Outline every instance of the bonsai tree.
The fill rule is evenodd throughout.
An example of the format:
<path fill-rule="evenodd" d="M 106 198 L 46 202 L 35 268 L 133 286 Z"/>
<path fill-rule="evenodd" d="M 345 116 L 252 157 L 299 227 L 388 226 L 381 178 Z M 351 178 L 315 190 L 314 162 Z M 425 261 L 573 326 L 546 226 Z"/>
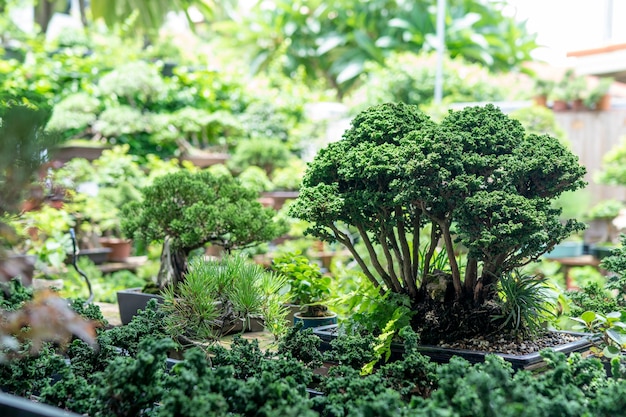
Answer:
<path fill-rule="evenodd" d="M 472 107 L 450 112 L 438 125 L 415 106 L 398 103 L 371 107 L 356 116 L 340 141 L 332 143 L 318 153 L 307 170 L 299 196 L 291 208 L 291 215 L 312 222 L 308 232 L 322 240 L 339 242 L 345 245 L 370 281 L 383 293 L 390 291 L 409 295 L 416 310 L 415 324 L 424 328 L 429 321 L 442 331 L 441 335 L 429 334 L 434 338 L 456 338 L 454 330 L 483 333 L 491 321 L 480 316 L 497 296 L 497 282 L 503 274 L 534 261 L 567 236 L 584 228 L 584 224 L 572 219 L 560 222 L 560 211 L 551 204 L 562 192 L 583 187 L 584 167 L 579 165 L 578 158 L 556 139 L 547 135 L 527 134 L 519 122 L 510 118 L 494 106 Z M 445 253 L 449 271 L 436 270 L 434 261 L 440 250 Z M 460 263 L 456 255 L 459 244 L 467 248 L 467 254 Z"/>
<path fill-rule="evenodd" d="M 123 217 L 122 230 L 127 236 L 144 242 L 163 241 L 162 259 L 157 281 L 161 289 L 170 284 L 176 284 L 182 280 L 187 269 L 187 259 L 191 251 L 202 247 L 208 243 L 221 246 L 229 254 L 232 250 L 247 248 L 275 238 L 286 231 L 284 224 L 273 219 L 275 213 L 269 208 L 264 208 L 257 200 L 258 194 L 242 186 L 231 176 L 216 176 L 207 171 L 190 172 L 185 170 L 167 174 L 154 180 L 153 184 L 142 189 L 143 198 L 142 202 L 131 202 L 122 208 Z"/>

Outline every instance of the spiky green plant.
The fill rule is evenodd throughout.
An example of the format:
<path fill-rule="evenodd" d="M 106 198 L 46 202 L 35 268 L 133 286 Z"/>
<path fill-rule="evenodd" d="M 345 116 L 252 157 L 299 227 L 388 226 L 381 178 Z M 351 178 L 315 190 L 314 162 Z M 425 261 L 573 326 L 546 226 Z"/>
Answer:
<path fill-rule="evenodd" d="M 502 320 L 501 329 L 511 329 L 516 336 L 535 336 L 545 328 L 546 321 L 555 317 L 554 308 L 554 303 L 550 301 L 547 279 L 528 274 L 524 274 L 517 271 L 510 271 L 499 279 L 499 294 L 498 303 L 501 310 L 501 314 L 493 316 L 493 320 Z"/>

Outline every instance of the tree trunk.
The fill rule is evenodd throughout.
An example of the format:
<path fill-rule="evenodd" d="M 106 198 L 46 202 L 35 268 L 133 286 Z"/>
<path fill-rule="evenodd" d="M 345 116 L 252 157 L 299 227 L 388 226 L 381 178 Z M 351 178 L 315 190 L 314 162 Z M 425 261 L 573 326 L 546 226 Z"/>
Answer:
<path fill-rule="evenodd" d="M 39 0 L 34 7 L 34 17 L 35 21 L 40 27 L 42 33 L 46 33 L 49 23 L 53 15 L 54 11 L 54 0 Z"/>
<path fill-rule="evenodd" d="M 84 28 L 87 28 L 89 24 L 86 14 L 86 0 L 78 0 L 79 9 L 81 21 L 82 23 Z"/>
<path fill-rule="evenodd" d="M 157 278 L 157 282 L 160 289 L 163 289 L 168 286 L 173 285 L 175 286 L 182 281 L 187 270 L 187 263 L 188 251 L 181 249 L 173 249 L 170 243 L 170 241 L 167 237 L 164 242 L 160 259 L 161 263 Z"/>

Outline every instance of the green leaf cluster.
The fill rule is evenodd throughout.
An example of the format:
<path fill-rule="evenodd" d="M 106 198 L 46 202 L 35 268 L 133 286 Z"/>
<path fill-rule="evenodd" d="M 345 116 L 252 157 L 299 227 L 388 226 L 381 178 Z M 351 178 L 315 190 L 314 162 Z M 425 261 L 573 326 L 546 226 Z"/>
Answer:
<path fill-rule="evenodd" d="M 257 200 L 255 193 L 239 185 L 235 179 L 227 177 L 216 177 L 207 171 L 196 172 L 180 171 L 157 178 L 152 185 L 143 188 L 143 201 L 130 203 L 123 208 L 124 220 L 121 227 L 127 235 L 146 242 L 162 241 L 168 238 L 174 248 L 188 252 L 209 243 L 224 247 L 228 251 L 249 247 L 274 238 L 284 231 L 282 225 L 273 221 L 273 210 L 264 208 Z"/>
<path fill-rule="evenodd" d="M 318 264 L 312 262 L 304 255 L 298 252 L 292 252 L 283 254 L 274 258 L 272 262 L 272 269 L 286 277 L 287 284 L 289 285 L 287 296 L 292 304 L 303 306 L 308 306 L 327 302 L 330 297 L 331 291 L 331 277 L 323 275 Z"/>

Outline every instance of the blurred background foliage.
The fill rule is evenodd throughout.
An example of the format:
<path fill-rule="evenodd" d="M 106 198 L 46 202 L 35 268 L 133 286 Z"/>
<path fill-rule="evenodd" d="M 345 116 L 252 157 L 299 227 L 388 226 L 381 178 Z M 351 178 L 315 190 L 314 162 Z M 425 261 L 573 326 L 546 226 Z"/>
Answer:
<path fill-rule="evenodd" d="M 184 159 L 192 155 L 218 151 L 230 155 L 227 162 L 210 168 L 229 173 L 258 192 L 297 190 L 307 162 L 317 146 L 328 140 L 334 119 L 346 118 L 368 106 L 388 101 L 415 103 L 435 116 L 452 103 L 528 99 L 532 93 L 518 78 L 530 79 L 524 65 L 532 60 L 531 53 L 538 45 L 523 23 L 508 14 L 504 0 L 447 0 L 446 17 L 443 104 L 433 103 L 436 56 L 436 0 L 332 0 L 243 0 L 0 0 L 0 104 L 4 109 L 18 105 L 46 115 L 38 125 L 42 137 L 53 134 L 66 145 L 84 143 L 110 150 L 94 162 L 74 161 L 65 170 L 45 164 L 26 173 L 38 192 L 38 203 L 42 205 L 56 187 L 62 190 L 65 200 L 63 228 L 47 207 L 20 217 L 19 197 L 3 214 L 23 239 L 18 243 L 2 243 L 38 257 L 39 263 L 53 268 L 63 264 L 68 242 L 67 228 L 75 224 L 79 233 L 114 230 L 112 200 L 102 193 L 98 204 L 87 204 L 81 180 L 113 194 L 124 195 L 120 187 L 139 186 L 162 173 L 178 169 L 197 169 Z M 292 229 L 283 250 L 311 248 L 311 240 L 301 235 L 302 226 L 292 220 Z M 146 254 L 154 263 L 158 262 L 158 250 L 135 247 L 135 254 Z M 40 272 L 43 277 L 71 276 L 66 268 Z M 340 107 L 325 106 L 321 116 L 311 110 L 316 103 L 340 102 Z M 82 292 L 79 279 L 67 279 L 66 288 Z M 27 187 L 12 191 L 26 201 L 33 197 Z M 29 15 L 35 24 L 30 29 L 24 22 Z M 104 171 L 114 175 L 114 182 L 104 178 Z M 30 235 L 34 223 L 41 233 Z M 105 298 L 110 299 L 113 290 L 108 287 Z M 125 283 L 137 283 L 126 274 Z M 271 250 L 267 244 L 257 252 Z"/>

